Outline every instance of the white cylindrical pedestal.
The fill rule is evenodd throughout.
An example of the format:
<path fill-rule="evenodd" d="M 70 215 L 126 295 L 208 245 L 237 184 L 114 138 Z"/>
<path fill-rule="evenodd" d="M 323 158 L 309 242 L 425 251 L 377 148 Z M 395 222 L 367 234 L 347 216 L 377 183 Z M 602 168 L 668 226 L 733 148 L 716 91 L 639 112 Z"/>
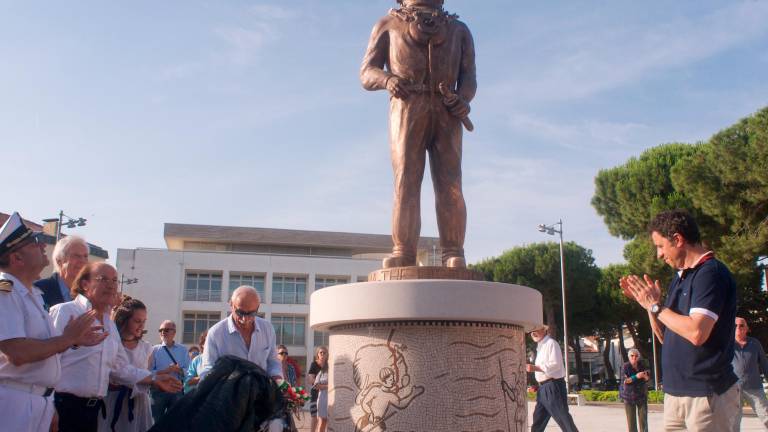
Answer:
<path fill-rule="evenodd" d="M 317 330 L 330 330 L 330 348 L 329 429 L 339 432 L 378 432 L 388 430 L 419 431 L 523 431 L 527 429 L 525 355 L 524 332 L 542 323 L 542 305 L 540 292 L 523 286 L 479 281 L 441 280 L 405 280 L 349 284 L 326 288 L 314 293 L 311 300 L 311 326 Z"/>

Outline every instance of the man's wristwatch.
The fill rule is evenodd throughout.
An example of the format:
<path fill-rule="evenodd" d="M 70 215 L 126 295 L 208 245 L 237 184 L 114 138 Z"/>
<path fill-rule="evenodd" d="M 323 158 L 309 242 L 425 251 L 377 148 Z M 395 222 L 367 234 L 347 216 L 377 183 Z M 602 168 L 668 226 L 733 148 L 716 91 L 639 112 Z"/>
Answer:
<path fill-rule="evenodd" d="M 662 306 L 658 303 L 656 303 L 652 305 L 650 309 L 651 314 L 655 317 L 658 317 L 659 313 L 663 310 L 663 306 Z"/>

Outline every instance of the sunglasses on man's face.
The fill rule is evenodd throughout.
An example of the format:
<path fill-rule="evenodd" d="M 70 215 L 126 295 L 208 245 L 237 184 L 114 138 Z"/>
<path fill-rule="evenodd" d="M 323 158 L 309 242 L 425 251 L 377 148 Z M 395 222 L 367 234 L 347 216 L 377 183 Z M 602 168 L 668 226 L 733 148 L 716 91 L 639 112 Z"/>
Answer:
<path fill-rule="evenodd" d="M 157 331 L 160 333 L 166 333 L 175 332 L 175 329 L 171 328 L 162 328 Z"/>
<path fill-rule="evenodd" d="M 235 309 L 235 314 L 240 317 L 242 318 L 251 317 L 256 317 L 258 313 L 258 309 L 257 309 L 253 311 L 245 311 L 238 308 L 239 309 Z"/>
<path fill-rule="evenodd" d="M 282 351 L 278 352 L 278 355 L 283 356 L 287 356 L 288 354 L 289 353 L 285 351 Z"/>

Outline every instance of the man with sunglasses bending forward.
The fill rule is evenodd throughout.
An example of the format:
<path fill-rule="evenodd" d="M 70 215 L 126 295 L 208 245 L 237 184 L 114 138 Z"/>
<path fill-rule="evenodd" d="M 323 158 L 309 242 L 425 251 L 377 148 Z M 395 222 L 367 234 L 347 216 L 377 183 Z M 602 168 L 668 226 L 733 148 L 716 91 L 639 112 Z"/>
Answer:
<path fill-rule="evenodd" d="M 231 355 L 251 361 L 264 369 L 274 379 L 278 381 L 282 380 L 282 366 L 277 356 L 275 330 L 270 322 L 257 316 L 261 301 L 258 293 L 255 288 L 245 285 L 237 288 L 232 294 L 230 301 L 231 315 L 212 326 L 208 332 L 202 355 L 202 369 L 200 373 L 201 381 L 210 372 L 219 357 L 227 355 Z"/>
<path fill-rule="evenodd" d="M 678 272 L 667 289 L 666 300 L 661 297 L 661 282 L 652 280 L 647 274 L 642 278 L 632 274 L 621 278 L 620 284 L 625 294 L 646 309 L 655 335 L 663 343 L 662 366 L 664 373 L 664 431 L 693 430 L 703 432 L 737 431 L 733 421 L 739 411 L 739 387 L 731 362 L 734 356 L 734 333 L 737 303 L 735 282 L 729 270 L 701 241 L 699 228 L 691 215 L 682 210 L 661 212 L 651 222 L 648 229 L 658 257 Z"/>
<path fill-rule="evenodd" d="M 161 324 L 158 330 L 162 343 L 153 347 L 149 360 L 150 370 L 155 374 L 162 372 L 170 372 L 183 383 L 185 382 L 185 372 L 188 368 L 190 360 L 187 354 L 187 347 L 179 343 L 175 343 L 176 325 L 173 321 L 165 320 Z M 183 392 L 173 393 L 169 393 L 153 387 L 151 393 L 152 406 L 151 404 L 152 415 L 155 423 L 159 422 L 160 418 L 170 410 L 172 406 L 183 394 Z"/>

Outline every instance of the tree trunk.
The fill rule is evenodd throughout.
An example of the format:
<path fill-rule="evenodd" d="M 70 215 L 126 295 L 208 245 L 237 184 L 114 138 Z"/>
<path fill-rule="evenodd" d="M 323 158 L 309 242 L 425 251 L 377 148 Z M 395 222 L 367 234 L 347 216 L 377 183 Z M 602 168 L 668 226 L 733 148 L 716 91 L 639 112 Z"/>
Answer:
<path fill-rule="evenodd" d="M 574 357 L 576 369 L 576 373 L 578 378 L 578 387 L 580 390 L 583 386 L 583 376 L 582 371 L 583 367 L 581 355 L 581 350 L 578 335 L 569 341 L 574 351 Z"/>
<path fill-rule="evenodd" d="M 614 379 L 616 378 L 614 369 L 610 361 L 610 355 L 611 341 L 609 337 L 605 337 L 605 344 L 602 353 L 603 361 L 607 380 L 608 379 Z"/>
<path fill-rule="evenodd" d="M 639 326 L 635 326 L 631 321 L 627 321 L 626 324 L 632 338 L 635 348 L 639 350 L 642 358 L 647 359 L 651 358 L 652 356 L 650 344 L 646 343 L 640 335 L 640 330 Z"/>
<path fill-rule="evenodd" d="M 621 323 L 618 327 L 619 348 L 622 360 L 622 364 L 627 362 L 628 360 L 628 355 L 626 347 L 624 343 L 623 332 L 623 324 L 625 323 Z"/>
<path fill-rule="evenodd" d="M 548 334 L 554 339 L 558 341 L 558 329 L 557 325 L 554 305 L 551 303 L 547 303 L 545 309 L 545 321 L 549 328 Z"/>

